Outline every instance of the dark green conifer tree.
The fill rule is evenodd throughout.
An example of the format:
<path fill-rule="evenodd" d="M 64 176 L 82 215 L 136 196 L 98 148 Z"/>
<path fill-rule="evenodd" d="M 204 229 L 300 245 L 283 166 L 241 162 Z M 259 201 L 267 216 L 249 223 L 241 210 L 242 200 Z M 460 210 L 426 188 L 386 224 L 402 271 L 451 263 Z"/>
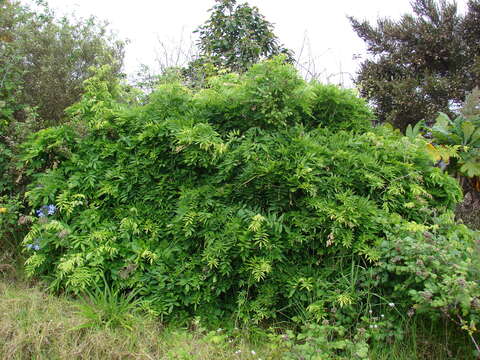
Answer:
<path fill-rule="evenodd" d="M 452 116 L 455 109 L 465 97 L 480 82 L 480 0 L 469 0 L 466 14 L 460 14 L 454 2 L 427 0 L 414 0 L 412 4 L 413 14 L 403 15 L 399 20 L 379 19 L 376 25 L 350 17 L 351 24 L 356 33 L 366 42 L 369 58 L 362 63 L 357 79 L 361 94 L 374 105 L 380 122 L 389 122 L 401 129 L 405 129 L 408 124 L 414 124 L 422 120 L 433 121 L 440 110 Z"/>

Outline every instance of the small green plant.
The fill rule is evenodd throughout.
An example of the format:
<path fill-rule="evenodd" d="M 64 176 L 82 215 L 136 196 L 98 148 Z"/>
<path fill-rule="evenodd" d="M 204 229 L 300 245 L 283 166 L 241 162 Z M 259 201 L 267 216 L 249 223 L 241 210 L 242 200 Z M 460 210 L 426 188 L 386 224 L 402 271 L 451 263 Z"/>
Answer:
<path fill-rule="evenodd" d="M 452 213 L 447 213 L 435 219 L 434 224 L 423 228 L 413 229 L 404 228 L 394 236 L 395 241 L 384 241 L 381 245 L 382 258 L 376 267 L 372 268 L 371 280 L 364 280 L 371 283 L 376 288 L 382 288 L 384 293 L 389 295 L 390 301 L 398 307 L 400 311 L 410 317 L 416 314 L 432 319 L 443 319 L 451 321 L 468 334 L 476 350 L 480 351 L 477 341 L 478 337 L 478 331 L 477 327 L 480 322 L 480 287 L 478 281 L 480 273 L 480 252 L 479 248 L 480 234 L 469 229 L 463 225 L 455 224 Z"/>
<path fill-rule="evenodd" d="M 425 126 L 425 122 L 423 121 L 421 121 L 417 123 L 413 126 L 413 128 L 411 124 L 408 124 L 405 131 L 405 136 L 413 140 L 417 138 L 422 135 L 422 131 Z"/>
<path fill-rule="evenodd" d="M 447 169 L 455 176 L 462 176 L 474 179 L 476 191 L 480 191 L 480 182 L 477 180 L 480 175 L 480 112 L 479 108 L 480 102 L 480 89 L 476 88 L 467 97 L 463 108 L 460 115 L 451 120 L 446 114 L 442 113 L 438 116 L 435 124 L 432 128 L 432 138 L 436 148 L 445 146 L 457 149 L 459 153 L 455 156 L 449 157 L 442 156 L 442 160 L 448 164 Z"/>
<path fill-rule="evenodd" d="M 285 351 L 282 358 L 294 360 L 307 359 L 316 360 L 369 359 L 369 346 L 367 341 L 369 337 L 366 330 L 362 328 L 352 336 L 346 328 L 340 325 L 331 325 L 328 321 L 324 321 L 323 324 L 310 323 L 303 326 L 300 332 L 296 333 L 292 331 L 288 331 L 284 334 L 280 335 L 275 339 Z"/>
<path fill-rule="evenodd" d="M 85 289 L 84 294 L 83 301 L 76 306 L 78 314 L 87 320 L 86 322 L 73 329 L 88 328 L 116 328 L 121 327 L 132 331 L 134 323 L 137 319 L 135 315 L 139 310 L 140 300 L 136 298 L 137 293 L 133 291 L 128 292 L 119 288 L 112 288 L 108 283 L 104 277 L 104 288 L 97 287 L 92 291 Z"/>
<path fill-rule="evenodd" d="M 18 256 L 23 238 L 27 232 L 28 224 L 32 221 L 29 217 L 22 214 L 23 205 L 18 196 L 0 196 L 0 251 L 3 255 L 10 254 L 11 260 Z M 2 256 L 0 256 L 0 263 L 2 263 Z"/>

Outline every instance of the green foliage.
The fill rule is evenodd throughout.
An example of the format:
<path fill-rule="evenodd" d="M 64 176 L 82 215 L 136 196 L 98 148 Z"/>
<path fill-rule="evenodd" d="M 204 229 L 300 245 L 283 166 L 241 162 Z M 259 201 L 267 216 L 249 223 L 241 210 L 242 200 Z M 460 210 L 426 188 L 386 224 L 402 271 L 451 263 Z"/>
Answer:
<path fill-rule="evenodd" d="M 13 197 L 7 196 L 0 196 L 0 249 L 5 253 L 18 253 L 18 245 L 21 243 L 22 239 L 26 232 L 26 226 L 29 222 L 29 219 L 25 216 L 21 215 L 22 203 L 18 196 Z"/>
<path fill-rule="evenodd" d="M 438 145 L 458 148 L 458 152 L 457 156 L 450 158 L 443 157 L 448 164 L 448 169 L 454 176 L 459 175 L 471 178 L 480 176 L 480 112 L 478 108 L 480 104 L 479 95 L 480 91 L 477 87 L 467 98 L 461 114 L 454 119 L 451 119 L 445 114 L 441 112 L 432 128 L 432 134 L 433 142 Z"/>
<path fill-rule="evenodd" d="M 35 10 L 16 2 L 2 2 L 2 11 L 0 17 L 0 33 L 5 34 L 2 42 L 0 38 L 0 73 L 2 80 L 0 94 L 9 101 L 9 97 L 15 96 L 13 112 L 16 119 L 21 121 L 26 116 L 20 111 L 22 106 L 35 107 L 41 120 L 49 125 L 58 124 L 63 117 L 64 109 L 80 99 L 83 81 L 92 75 L 91 66 L 97 67 L 106 64 L 112 64 L 114 77 L 119 76 L 123 60 L 123 52 L 124 42 L 118 40 L 107 31 L 107 25 L 94 18 L 84 19 L 60 18 L 44 4 L 38 4 Z"/>
<path fill-rule="evenodd" d="M 423 121 L 420 121 L 412 127 L 412 126 L 410 123 L 407 127 L 405 132 L 405 136 L 413 140 L 417 138 L 422 135 L 422 129 L 425 125 Z"/>
<path fill-rule="evenodd" d="M 410 317 L 415 313 L 432 318 L 444 317 L 452 321 L 472 336 L 479 333 L 477 328 L 480 318 L 480 288 L 477 280 L 479 275 L 480 268 L 479 245 L 480 236 L 463 225 L 454 224 L 453 214 L 445 214 L 435 220 L 434 224 L 423 229 L 419 228 L 415 231 L 404 231 L 402 235 L 397 234 L 393 235 L 395 241 L 384 241 L 381 245 L 381 251 L 384 255 L 382 260 L 372 273 L 372 278 L 376 279 L 374 285 L 392 289 L 391 296 L 392 301 L 397 301 Z"/>
<path fill-rule="evenodd" d="M 356 334 L 353 339 L 348 339 L 348 333 L 347 329 L 339 325 L 329 325 L 328 321 L 321 325 L 312 323 L 304 326 L 298 334 L 290 331 L 280 337 L 280 339 L 288 349 L 282 358 L 287 359 L 337 360 L 364 359 L 369 359 L 369 347 L 367 342 L 368 338 L 364 328 Z"/>
<path fill-rule="evenodd" d="M 393 293 L 389 287 L 373 289 L 370 274 L 384 256 L 382 245 L 385 241 L 394 243 L 404 232 L 428 229 L 435 224 L 435 216 L 453 208 L 462 195 L 455 180 L 434 167 L 423 140 L 406 138 L 386 127 L 366 129 L 370 113 L 363 102 L 354 98 L 351 92 L 303 82 L 291 66 L 277 59 L 255 65 L 243 75 L 226 75 L 212 79 L 210 88 L 195 93 L 175 82 L 161 86 L 144 106 L 130 107 L 115 102 L 98 75 L 88 81 L 85 97 L 68 111 L 75 118 L 75 124 L 40 131 L 25 144 L 24 161 L 35 180 L 26 194 L 38 217 L 23 243 L 39 246 L 27 249 L 26 272 L 49 279 L 51 288 L 79 292 L 101 286 L 103 273 L 115 289 L 139 291 L 144 307 L 153 314 L 168 319 L 182 319 L 199 316 L 212 322 L 231 318 L 238 322 L 257 323 L 277 319 L 298 322 L 332 320 L 340 326 L 351 327 L 368 308 L 383 311 Z M 55 159 L 54 165 L 44 159 Z"/>
<path fill-rule="evenodd" d="M 199 55 L 197 59 L 193 60 L 183 72 L 190 81 L 191 85 L 203 85 L 205 80 L 211 76 L 225 71 L 230 72 L 243 73 L 252 65 L 264 59 L 281 54 L 286 55 L 286 60 L 292 62 L 292 53 L 281 45 L 273 31 L 273 24 L 267 21 L 257 8 L 251 6 L 246 3 L 237 4 L 237 0 L 215 0 L 215 4 L 211 10 L 209 19 L 195 31 L 199 34 Z"/>
<path fill-rule="evenodd" d="M 88 321 L 76 327 L 76 329 L 92 327 L 101 328 L 116 328 L 121 327 L 132 331 L 133 322 L 138 320 L 134 317 L 134 313 L 138 310 L 139 300 L 135 299 L 135 291 L 124 295 L 120 289 L 111 289 L 105 278 L 103 278 L 104 281 L 103 288 L 96 287 L 94 291 L 85 290 L 86 296 L 82 303 L 77 305 L 78 314 Z"/>
<path fill-rule="evenodd" d="M 123 59 L 124 42 L 116 40 L 115 36 L 108 33 L 106 24 L 100 22 L 94 18 L 82 19 L 58 17 L 43 2 L 39 2 L 33 10 L 17 1 L 1 1 L 0 6 L 0 194 L 12 194 L 21 189 L 20 185 L 24 182 L 14 165 L 19 143 L 23 142 L 31 133 L 47 126 L 63 123 L 65 108 L 78 101 L 83 90 L 83 81 L 94 74 L 91 67 L 99 67 L 104 64 L 112 64 L 109 80 L 109 87 L 114 83 L 114 79 L 120 75 Z"/>
<path fill-rule="evenodd" d="M 371 57 L 362 62 L 357 82 L 362 95 L 374 104 L 379 121 L 392 123 L 395 127 L 405 130 L 409 124 L 413 125 L 422 120 L 432 121 L 439 111 L 453 115 L 453 105 L 459 104 L 465 97 L 466 91 L 470 91 L 478 84 L 480 72 L 478 33 L 478 24 L 480 20 L 480 1 L 470 0 L 465 14 L 458 14 L 455 2 L 427 0 L 412 0 L 413 14 L 403 15 L 399 20 L 379 19 L 375 27 L 368 22 L 350 18 L 354 30 L 365 43 Z"/>
<path fill-rule="evenodd" d="M 253 127 L 265 129 L 273 129 L 284 128 L 297 124 L 301 124 L 308 129 L 319 127 L 327 127 L 333 130 L 350 130 L 363 131 L 370 129 L 370 125 L 373 115 L 366 105 L 364 101 L 354 96 L 352 91 L 318 83 L 307 83 L 298 77 L 297 71 L 291 66 L 282 66 L 283 58 L 279 57 L 273 60 L 254 66 L 242 77 L 232 74 L 209 79 L 208 88 L 196 94 L 195 99 L 202 109 L 202 116 L 208 117 L 210 123 L 214 124 L 221 135 L 235 130 L 243 132 Z"/>
<path fill-rule="evenodd" d="M 94 18 L 84 19 L 57 17 L 44 2 L 38 1 L 33 9 L 16 1 L 0 1 L 0 207 L 8 208 L 8 213 L 0 214 L 0 252 L 17 249 L 29 223 L 27 218 L 23 214 L 27 211 L 22 203 L 25 185 L 29 180 L 27 175 L 51 166 L 55 167 L 67 156 L 64 144 L 71 140 L 74 132 L 71 127 L 45 131 L 51 135 L 43 137 L 43 153 L 41 157 L 35 157 L 35 162 L 30 164 L 29 172 L 25 174 L 23 167 L 16 167 L 19 145 L 33 132 L 51 125 L 59 125 L 65 121 L 64 109 L 78 101 L 83 90 L 83 81 L 95 73 L 92 67 L 100 67 L 104 64 L 110 64 L 110 71 L 103 79 L 110 92 L 122 68 L 124 42 L 116 40 L 115 36 L 108 33 L 106 24 L 100 22 Z"/>
<path fill-rule="evenodd" d="M 345 90 L 333 85 L 325 85 L 317 84 L 313 90 L 316 97 L 315 105 L 312 110 L 312 118 L 322 120 L 316 125 L 325 126 L 332 130 L 361 130 L 366 131 L 371 128 L 371 124 L 374 117 L 371 111 L 366 105 L 365 101 L 359 98 L 353 90 Z"/>
<path fill-rule="evenodd" d="M 13 155 L 10 149 L 4 144 L 0 143 L 0 168 L 3 173 L 0 179 L 0 193 L 3 193 L 6 188 L 11 186 L 11 179 L 12 175 L 8 172 L 12 171 L 11 162 Z"/>
<path fill-rule="evenodd" d="M 0 78 L 2 79 L 0 83 L 0 134 L 4 133 L 11 120 L 17 112 L 23 110 L 26 105 L 19 102 L 18 98 L 22 91 L 22 83 L 21 79 L 23 75 L 23 70 L 13 65 L 21 61 L 21 56 L 15 51 L 9 51 L 14 40 L 13 33 L 13 28 L 15 20 L 20 21 L 25 20 L 25 16 L 14 6 L 9 1 L 4 1 L 0 6 L 1 11 L 0 20 Z"/>
<path fill-rule="evenodd" d="M 205 24 L 198 28 L 200 53 L 207 57 L 209 62 L 222 69 L 226 69 L 233 72 L 244 72 L 252 65 L 263 59 L 282 54 L 289 54 L 288 50 L 279 45 L 277 37 L 273 34 L 273 25 L 266 20 L 259 12 L 258 8 L 250 6 L 246 3 L 237 5 L 237 0 L 216 0 L 214 7 L 210 10 L 211 15 Z"/>

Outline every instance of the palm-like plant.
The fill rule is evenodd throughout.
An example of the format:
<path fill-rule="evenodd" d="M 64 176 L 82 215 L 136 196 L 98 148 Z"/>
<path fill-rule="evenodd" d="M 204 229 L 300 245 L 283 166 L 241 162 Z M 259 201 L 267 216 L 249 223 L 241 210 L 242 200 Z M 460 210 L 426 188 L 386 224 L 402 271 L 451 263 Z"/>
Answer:
<path fill-rule="evenodd" d="M 466 177 L 472 179 L 476 189 L 480 191 L 480 182 L 479 180 L 480 172 L 480 91 L 477 87 L 472 93 L 467 96 L 464 106 L 461 111 L 460 115 L 451 120 L 445 113 L 440 113 L 432 129 L 432 150 L 437 152 L 438 156 L 448 164 L 447 168 L 452 175 Z M 456 151 L 450 152 L 450 156 L 444 154 L 444 148 L 449 148 Z"/>

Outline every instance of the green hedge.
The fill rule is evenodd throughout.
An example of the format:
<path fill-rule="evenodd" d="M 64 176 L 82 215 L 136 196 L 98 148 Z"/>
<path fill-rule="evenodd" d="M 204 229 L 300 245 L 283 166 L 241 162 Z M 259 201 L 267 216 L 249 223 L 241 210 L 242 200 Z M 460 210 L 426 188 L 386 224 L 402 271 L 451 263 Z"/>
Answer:
<path fill-rule="evenodd" d="M 245 321 L 316 319 L 334 318 L 345 323 L 361 321 L 354 311 L 388 311 L 389 297 L 402 296 L 404 309 L 408 309 L 417 301 L 399 293 L 403 280 L 392 276 L 393 270 L 382 267 L 396 241 L 429 231 L 444 235 L 437 216 L 449 212 L 461 198 L 461 191 L 455 180 L 434 167 L 422 140 L 411 140 L 386 127 L 370 128 L 371 113 L 367 106 L 350 91 L 301 80 L 293 68 L 278 59 L 256 65 L 243 76 L 227 75 L 212 79 L 207 89 L 194 93 L 178 84 L 164 85 L 151 95 L 149 103 L 142 107 L 128 108 L 113 101 L 100 75 L 89 80 L 82 101 L 71 108 L 72 125 L 48 129 L 38 133 L 25 144 L 24 161 L 35 180 L 26 194 L 36 213 L 31 215 L 34 225 L 24 242 L 30 255 L 27 264 L 27 273 L 47 278 L 54 289 L 78 292 L 103 285 L 103 273 L 112 285 L 140 292 L 145 309 L 165 318 L 187 318 L 193 315 L 211 319 L 231 317 Z M 473 242 L 475 234 L 461 226 L 465 242 Z M 380 278 L 374 285 L 370 280 L 373 273 Z M 383 284 L 380 280 L 390 277 L 394 283 Z M 470 289 L 470 295 L 478 293 L 477 284 Z M 418 281 L 416 290 L 426 284 Z"/>

